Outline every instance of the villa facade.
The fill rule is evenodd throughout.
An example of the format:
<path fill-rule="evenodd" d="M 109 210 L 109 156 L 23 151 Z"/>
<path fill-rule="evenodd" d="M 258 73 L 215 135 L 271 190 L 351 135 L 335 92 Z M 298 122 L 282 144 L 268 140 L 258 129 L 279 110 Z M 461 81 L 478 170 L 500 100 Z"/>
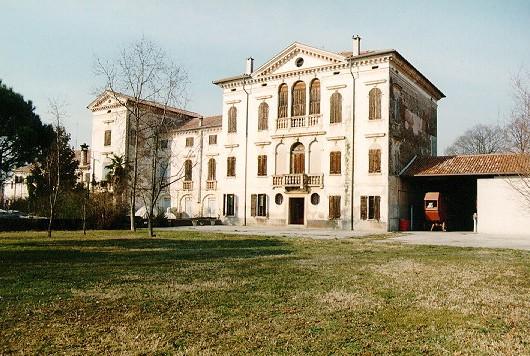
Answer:
<path fill-rule="evenodd" d="M 179 111 L 180 115 L 186 113 L 182 123 L 168 134 L 168 147 L 174 160 L 172 176 L 182 175 L 159 201 L 162 208 L 171 210 L 176 217 L 212 216 L 220 218 L 225 224 L 242 225 L 289 225 L 382 231 L 395 230 L 407 204 L 401 194 L 399 174 L 414 156 L 436 155 L 437 102 L 445 95 L 395 50 L 360 51 L 360 38 L 354 37 L 351 51 L 334 53 L 295 42 L 255 70 L 251 57 L 247 61 L 245 74 L 213 81 L 222 91 L 222 116 L 204 117 L 195 113 Z M 89 106 L 94 113 L 92 143 L 96 179 L 104 179 L 104 159 L 112 152 L 127 155 L 127 116 L 124 110 L 113 104 L 111 97 L 102 95 Z M 112 131 L 109 145 L 105 145 L 109 131 Z"/>

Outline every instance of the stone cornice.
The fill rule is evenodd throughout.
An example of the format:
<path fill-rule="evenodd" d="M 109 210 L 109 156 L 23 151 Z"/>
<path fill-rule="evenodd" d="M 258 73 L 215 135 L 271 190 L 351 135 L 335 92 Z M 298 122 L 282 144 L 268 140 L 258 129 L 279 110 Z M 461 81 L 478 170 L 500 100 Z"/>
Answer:
<path fill-rule="evenodd" d="M 235 79 L 237 80 L 217 84 L 224 89 L 230 89 L 246 84 L 256 84 L 272 80 L 286 79 L 299 76 L 313 74 L 316 76 L 317 73 L 334 71 L 351 68 L 349 63 L 336 63 L 338 64 L 333 64 L 316 67 L 307 68 L 298 70 L 275 74 L 265 75 L 254 78 L 247 78 Z M 365 65 L 370 65 L 388 62 L 392 55 L 390 54 L 369 58 L 362 58 L 355 60 L 353 60 L 352 67 L 357 67 Z"/>

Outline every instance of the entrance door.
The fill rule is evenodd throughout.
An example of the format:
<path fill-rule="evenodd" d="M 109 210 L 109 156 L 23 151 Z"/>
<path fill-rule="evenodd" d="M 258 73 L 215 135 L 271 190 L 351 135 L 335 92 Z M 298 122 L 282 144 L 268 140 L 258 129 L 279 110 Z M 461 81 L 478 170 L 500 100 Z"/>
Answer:
<path fill-rule="evenodd" d="M 183 210 L 185 217 L 191 218 L 192 216 L 192 201 L 191 196 L 188 196 L 184 198 L 184 208 Z"/>
<path fill-rule="evenodd" d="M 289 224 L 296 224 L 303 225 L 304 223 L 304 198 L 289 198 Z"/>
<path fill-rule="evenodd" d="M 206 216 L 209 217 L 216 217 L 216 199 L 213 197 L 211 197 L 207 199 L 207 212 Z"/>

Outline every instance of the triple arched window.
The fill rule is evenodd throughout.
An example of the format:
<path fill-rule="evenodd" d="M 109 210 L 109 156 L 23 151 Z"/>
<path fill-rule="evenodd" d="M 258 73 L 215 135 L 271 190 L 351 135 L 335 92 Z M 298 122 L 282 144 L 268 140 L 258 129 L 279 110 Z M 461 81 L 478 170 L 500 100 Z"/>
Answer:
<path fill-rule="evenodd" d="M 291 108 L 292 116 L 302 116 L 306 114 L 306 86 L 303 81 L 299 81 L 294 84 L 292 91 L 292 106 Z"/>
<path fill-rule="evenodd" d="M 369 120 L 376 120 L 381 119 L 381 90 L 377 88 L 372 88 L 369 92 Z"/>
<path fill-rule="evenodd" d="M 267 130 L 268 128 L 268 119 L 269 107 L 267 103 L 263 102 L 259 105 L 258 114 L 258 130 Z"/>
<path fill-rule="evenodd" d="M 320 80 L 315 78 L 311 83 L 310 86 L 310 97 L 309 114 L 311 115 L 320 114 Z"/>
<path fill-rule="evenodd" d="M 278 118 L 286 118 L 288 115 L 288 89 L 287 84 L 284 83 L 279 86 L 278 95 Z"/>

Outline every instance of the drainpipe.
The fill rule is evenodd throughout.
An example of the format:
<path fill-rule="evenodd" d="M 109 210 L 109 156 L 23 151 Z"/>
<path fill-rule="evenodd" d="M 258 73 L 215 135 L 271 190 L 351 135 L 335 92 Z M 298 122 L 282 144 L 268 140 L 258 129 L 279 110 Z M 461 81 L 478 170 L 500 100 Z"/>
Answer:
<path fill-rule="evenodd" d="M 244 219 L 243 226 L 247 226 L 247 172 L 248 150 L 248 119 L 249 97 L 249 93 L 245 87 L 246 81 L 246 77 L 243 81 L 243 90 L 246 95 L 246 100 L 245 123 L 245 144 L 244 167 Z M 249 75 L 249 73 L 246 74 Z"/>
<path fill-rule="evenodd" d="M 350 191 L 351 195 L 350 203 L 351 211 L 350 210 L 351 216 L 351 230 L 354 230 L 354 170 L 355 164 L 354 160 L 355 144 L 355 85 L 356 83 L 354 74 L 352 70 L 353 62 L 353 58 L 350 58 L 350 64 L 349 69 L 352 79 L 352 128 L 351 156 L 351 165 L 352 169 L 351 180 L 351 187 Z"/>
<path fill-rule="evenodd" d="M 202 127 L 203 121 L 203 116 L 199 117 L 199 125 L 198 123 L 200 135 L 199 142 L 199 171 L 198 198 L 197 203 L 199 204 L 201 211 L 200 216 L 202 216 L 202 208 L 201 204 L 202 180 L 202 176 L 203 154 L 203 131 Z"/>

